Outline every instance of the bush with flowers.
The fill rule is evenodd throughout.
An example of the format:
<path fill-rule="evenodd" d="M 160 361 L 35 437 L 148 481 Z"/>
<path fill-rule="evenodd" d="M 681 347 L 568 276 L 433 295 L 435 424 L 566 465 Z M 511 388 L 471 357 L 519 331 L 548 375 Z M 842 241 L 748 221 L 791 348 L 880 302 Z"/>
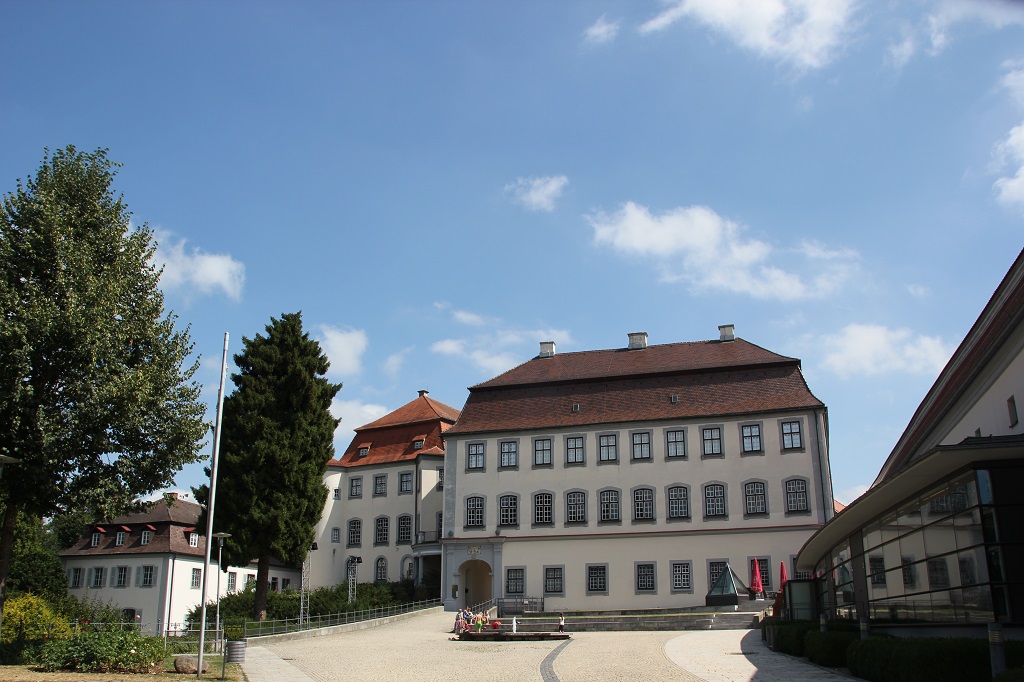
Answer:
<path fill-rule="evenodd" d="M 165 654 L 161 638 L 144 636 L 133 628 L 87 626 L 67 637 L 46 642 L 39 653 L 38 665 L 46 671 L 63 670 L 67 671 L 90 672 L 150 673 L 159 670 Z"/>

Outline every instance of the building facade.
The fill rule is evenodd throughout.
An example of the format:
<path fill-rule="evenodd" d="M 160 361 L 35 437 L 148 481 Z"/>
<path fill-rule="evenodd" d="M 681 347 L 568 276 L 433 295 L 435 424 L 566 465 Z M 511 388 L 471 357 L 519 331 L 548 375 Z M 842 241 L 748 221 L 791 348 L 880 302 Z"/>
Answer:
<path fill-rule="evenodd" d="M 1019 521 L 1024 514 L 1019 492 L 1024 479 L 1024 428 L 1021 424 L 1015 395 L 1024 393 L 1024 255 L 1022 251 L 922 402 L 869 490 L 812 537 L 800 552 L 798 565 L 817 576 L 817 608 L 832 617 L 866 619 L 874 626 L 904 629 L 911 624 L 938 624 L 950 633 L 949 625 L 1024 622 L 1024 531 Z"/>
<path fill-rule="evenodd" d="M 136 622 L 146 634 L 171 634 L 184 628 L 187 613 L 202 603 L 202 586 L 206 544 L 205 530 L 195 527 L 201 511 L 198 504 L 179 499 L 175 493 L 168 493 L 163 500 L 150 503 L 145 511 L 92 525 L 76 544 L 59 554 L 68 578 L 68 591 L 78 597 L 113 603 L 122 609 L 126 622 Z M 230 567 L 223 573 L 217 570 L 217 549 L 215 545 L 212 551 L 207 596 L 210 601 L 245 587 L 248 582 L 256 579 L 256 564 L 241 568 Z M 271 589 L 276 591 L 298 586 L 299 571 L 273 564 L 270 570 Z"/>
<path fill-rule="evenodd" d="M 341 584 L 352 569 L 358 582 L 391 582 L 406 578 L 438 587 L 440 579 L 440 528 L 443 505 L 444 443 L 442 436 L 459 417 L 458 410 L 430 398 L 423 390 L 416 399 L 379 419 L 356 429 L 355 436 L 342 456 L 329 462 L 324 480 L 329 492 L 325 510 L 317 529 L 317 549 L 310 556 L 310 583 L 315 586 Z"/>
<path fill-rule="evenodd" d="M 826 406 L 809 391 L 797 359 L 780 356 L 734 336 L 732 325 L 725 325 L 718 340 L 648 346 L 646 333 L 630 334 L 627 348 L 558 354 L 553 342 L 542 343 L 539 356 L 493 379 L 473 387 L 458 422 L 445 433 L 443 598 L 449 610 L 498 598 L 543 597 L 547 611 L 703 606 L 707 591 L 728 565 L 746 580 L 758 569 L 767 592 L 776 589 L 773 566 L 791 564 L 804 541 L 833 515 Z"/>

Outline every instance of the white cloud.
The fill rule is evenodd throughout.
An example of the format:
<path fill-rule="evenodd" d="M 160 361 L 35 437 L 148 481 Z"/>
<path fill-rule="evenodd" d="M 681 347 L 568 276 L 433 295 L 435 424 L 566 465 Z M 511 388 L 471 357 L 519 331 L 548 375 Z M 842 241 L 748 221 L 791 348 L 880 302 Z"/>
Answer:
<path fill-rule="evenodd" d="M 406 358 L 413 348 L 409 347 L 388 356 L 383 365 L 384 372 L 393 377 L 397 377 Z"/>
<path fill-rule="evenodd" d="M 654 215 L 645 207 L 629 201 L 615 214 L 598 213 L 586 217 L 594 229 L 595 242 L 623 254 L 652 258 L 661 266 L 663 282 L 685 282 L 698 289 L 709 289 L 745 294 L 761 299 L 791 300 L 823 297 L 835 290 L 847 279 L 858 258 L 857 252 L 849 250 L 830 250 L 815 242 L 802 242 L 791 251 L 807 260 L 814 275 L 805 280 L 800 274 L 787 271 L 773 264 L 781 259 L 773 256 L 774 247 L 763 241 L 747 237 L 742 226 L 721 216 L 707 206 L 692 206 L 676 208 L 661 215 Z M 795 259 L 784 259 L 790 263 L 797 263 Z"/>
<path fill-rule="evenodd" d="M 958 24 L 974 22 L 984 24 L 997 30 L 1012 25 L 1024 25 L 1024 8 L 1020 3 L 1007 0 L 946 0 L 939 5 L 937 10 L 929 15 L 925 22 L 931 46 L 930 52 L 934 55 L 939 53 L 947 47 L 951 40 L 949 33 L 951 28 Z"/>
<path fill-rule="evenodd" d="M 186 250 L 187 240 L 183 238 L 175 242 L 171 232 L 157 231 L 156 238 L 158 245 L 153 257 L 156 267 L 164 266 L 160 281 L 162 286 L 167 290 L 182 289 L 193 290 L 205 295 L 219 290 L 233 300 L 240 300 L 245 279 L 245 264 L 233 259 L 230 255 L 206 253 L 197 247 Z"/>
<path fill-rule="evenodd" d="M 900 373 L 938 375 L 953 351 L 940 338 L 915 334 L 909 329 L 891 329 L 882 325 L 864 324 L 849 324 L 838 333 L 824 336 L 821 344 L 826 350 L 823 366 L 842 377 L 864 376 L 895 372 Z"/>
<path fill-rule="evenodd" d="M 1006 205 L 1018 205 L 1024 207 L 1024 122 L 1011 130 L 1003 141 L 997 145 L 996 155 L 999 160 L 999 166 L 1003 168 L 1009 167 L 1010 175 L 1006 175 L 997 179 L 994 184 L 998 201 Z"/>
<path fill-rule="evenodd" d="M 664 30 L 682 19 L 692 19 L 727 37 L 740 46 L 763 57 L 791 64 L 800 69 L 811 69 L 823 67 L 831 61 L 847 35 L 855 6 L 854 0 L 833 0 L 829 2 L 818 0 L 759 0 L 755 3 L 744 0 L 677 0 L 659 14 L 641 25 L 638 29 L 642 35 Z"/>
<path fill-rule="evenodd" d="M 556 201 L 561 195 L 563 189 L 568 183 L 568 178 L 562 174 L 558 176 L 534 177 L 521 177 L 505 186 L 505 191 L 514 195 L 515 199 L 529 210 L 550 212 L 554 210 Z"/>
<path fill-rule="evenodd" d="M 343 400 L 336 398 L 331 403 L 330 411 L 333 416 L 342 420 L 335 431 L 336 457 L 341 455 L 343 451 L 338 448 L 346 448 L 352 436 L 354 429 L 379 419 L 391 411 L 383 405 L 362 402 L 358 400 Z M 347 441 L 341 444 L 342 440 Z"/>
<path fill-rule="evenodd" d="M 907 284 L 907 290 L 910 295 L 916 298 L 923 298 L 929 295 L 930 291 L 927 286 L 916 284 Z"/>
<path fill-rule="evenodd" d="M 475 326 L 481 326 L 485 324 L 485 319 L 480 315 L 466 311 L 460 310 L 452 310 L 452 316 L 456 321 L 466 325 Z"/>
<path fill-rule="evenodd" d="M 585 40 L 590 43 L 595 44 L 605 44 L 614 41 L 620 28 L 620 22 L 607 21 L 604 14 L 584 31 Z"/>
<path fill-rule="evenodd" d="M 893 68 L 897 70 L 902 70 L 914 55 L 917 51 L 917 42 L 913 36 L 905 36 L 900 42 L 891 44 L 887 50 L 886 57 L 887 63 Z"/>
<path fill-rule="evenodd" d="M 855 485 L 836 492 L 834 494 L 835 499 L 845 505 L 848 506 L 857 498 L 867 491 L 870 486 L 864 485 Z"/>
<path fill-rule="evenodd" d="M 1019 107 L 1024 108 L 1024 69 L 1019 62 L 1007 62 L 1003 64 L 1007 71 L 1001 80 L 1001 84 L 1010 94 Z"/>
<path fill-rule="evenodd" d="M 500 374 L 522 363 L 536 355 L 541 341 L 554 341 L 558 344 L 572 344 L 572 336 L 567 330 L 551 329 L 536 329 L 496 328 L 492 331 L 479 334 L 470 338 L 457 339 L 451 338 L 436 341 L 431 347 L 432 351 L 440 354 L 463 359 L 492 376 Z"/>
<path fill-rule="evenodd" d="M 321 336 L 319 340 L 330 362 L 329 375 L 342 377 L 360 373 L 362 369 L 362 356 L 368 345 L 368 338 L 365 331 L 357 329 L 344 329 L 333 327 L 329 325 L 320 325 Z"/>

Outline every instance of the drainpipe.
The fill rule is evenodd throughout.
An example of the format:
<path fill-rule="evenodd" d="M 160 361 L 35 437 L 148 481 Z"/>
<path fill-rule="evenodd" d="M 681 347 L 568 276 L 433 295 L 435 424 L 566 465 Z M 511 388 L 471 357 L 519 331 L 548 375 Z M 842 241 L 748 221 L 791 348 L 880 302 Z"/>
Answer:
<path fill-rule="evenodd" d="M 172 554 L 170 560 L 168 575 L 168 587 L 166 603 L 166 611 L 164 621 L 164 634 L 165 640 L 168 633 L 170 621 L 169 622 L 173 597 L 173 588 L 174 572 L 176 555 Z"/>

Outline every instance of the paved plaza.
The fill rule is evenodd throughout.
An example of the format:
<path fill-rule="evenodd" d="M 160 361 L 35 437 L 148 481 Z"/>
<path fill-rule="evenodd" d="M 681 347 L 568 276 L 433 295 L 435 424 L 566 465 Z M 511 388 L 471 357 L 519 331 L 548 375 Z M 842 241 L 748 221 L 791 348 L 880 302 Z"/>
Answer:
<path fill-rule="evenodd" d="M 347 680 L 451 680 L 575 682 L 628 679 L 723 682 L 727 681 L 794 682 L 818 680 L 847 680 L 851 678 L 767 649 L 756 630 L 618 632 L 581 632 L 566 641 L 532 642 L 464 642 L 451 639 L 454 614 L 435 609 L 384 625 L 342 634 L 260 644 L 250 641 L 243 668 L 250 682 L 329 682 Z"/>

